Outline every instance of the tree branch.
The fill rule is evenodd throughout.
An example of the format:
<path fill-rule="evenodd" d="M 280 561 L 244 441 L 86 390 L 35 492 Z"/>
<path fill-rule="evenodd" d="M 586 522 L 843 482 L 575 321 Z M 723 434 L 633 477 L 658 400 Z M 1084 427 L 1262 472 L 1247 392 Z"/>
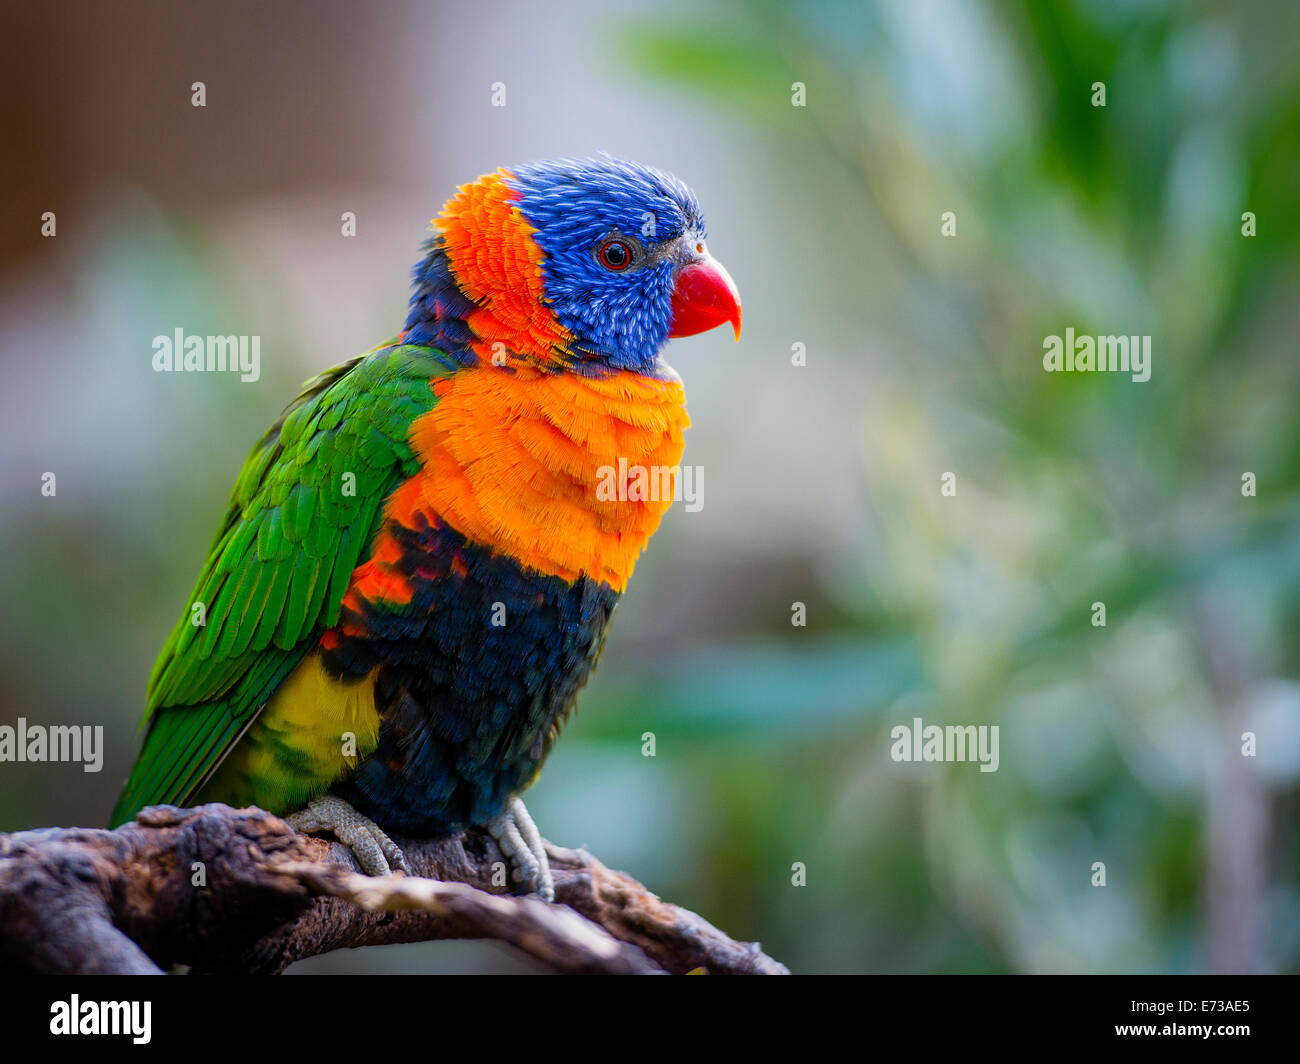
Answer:
<path fill-rule="evenodd" d="M 663 902 L 630 877 L 607 868 L 588 853 L 548 845 L 558 903 L 507 894 L 497 885 L 505 861 L 492 838 L 475 829 L 441 840 L 401 840 L 416 877 L 362 875 L 347 847 L 293 832 L 281 819 L 256 808 L 237 810 L 214 803 L 192 809 L 153 806 L 116 831 L 54 828 L 0 835 L 0 972 L 158 974 L 180 963 L 200 971 L 279 973 L 296 961 L 342 948 L 443 939 L 490 938 L 508 943 L 560 972 L 620 974 L 704 971 L 717 974 L 783 974 L 787 970 L 752 944 L 735 942 L 694 913 Z"/>

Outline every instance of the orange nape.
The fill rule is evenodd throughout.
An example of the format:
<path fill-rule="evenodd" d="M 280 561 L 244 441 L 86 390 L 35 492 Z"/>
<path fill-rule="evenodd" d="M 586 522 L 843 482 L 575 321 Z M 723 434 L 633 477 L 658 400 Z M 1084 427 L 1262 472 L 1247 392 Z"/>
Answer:
<path fill-rule="evenodd" d="M 646 499 L 602 490 L 613 476 L 625 476 L 629 468 L 649 469 L 656 479 L 675 484 L 689 422 L 681 382 L 676 377 L 650 378 L 629 372 L 598 378 L 544 372 L 525 366 L 510 371 L 482 364 L 434 382 L 438 404 L 413 424 L 411 438 L 423 468 L 389 497 L 384 516 L 406 527 L 418 527 L 418 516 L 455 529 L 470 541 L 516 560 L 526 568 L 572 582 L 582 574 L 622 592 L 639 556 L 673 499 L 660 490 Z M 410 597 L 393 566 L 384 562 L 382 542 L 372 561 L 357 570 L 349 595 L 403 601 Z"/>
<path fill-rule="evenodd" d="M 518 208 L 519 195 L 505 183 L 510 174 L 502 169 L 461 187 L 432 224 L 441 231 L 449 263 L 464 294 L 479 306 L 464 317 L 477 338 L 470 346 L 481 359 L 501 365 L 531 360 L 544 365 L 562 366 L 562 352 L 573 338 L 545 303 L 542 266 L 544 255 L 532 236 L 536 231 Z"/>

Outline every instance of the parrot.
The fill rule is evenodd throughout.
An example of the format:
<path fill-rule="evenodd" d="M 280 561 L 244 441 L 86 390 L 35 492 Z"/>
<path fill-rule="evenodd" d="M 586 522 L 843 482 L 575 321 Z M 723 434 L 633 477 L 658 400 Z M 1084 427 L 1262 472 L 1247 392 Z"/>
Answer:
<path fill-rule="evenodd" d="M 535 780 L 602 652 L 613 613 L 640 556 L 673 499 L 630 482 L 639 470 L 679 472 L 688 420 L 682 379 L 661 357 L 667 341 L 730 324 L 739 341 L 743 308 L 737 286 L 706 245 L 706 225 L 694 192 L 666 171 L 604 154 L 500 168 L 460 187 L 434 220 L 416 268 L 404 329 L 386 342 L 311 379 L 248 455 L 188 603 L 149 675 L 140 751 L 109 821 L 117 827 L 149 805 L 217 803 L 265 808 L 301 832 L 333 835 L 371 876 L 412 871 L 394 836 L 435 839 L 477 826 L 497 841 L 519 890 L 553 901 L 554 883 L 540 834 L 520 796 Z M 610 492 L 611 469 L 627 481 Z"/>

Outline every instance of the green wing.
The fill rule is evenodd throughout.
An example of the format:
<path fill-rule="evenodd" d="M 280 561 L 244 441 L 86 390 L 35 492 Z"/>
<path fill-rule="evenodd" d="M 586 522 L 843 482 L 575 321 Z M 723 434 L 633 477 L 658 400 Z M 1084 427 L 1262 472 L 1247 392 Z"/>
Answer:
<path fill-rule="evenodd" d="M 166 643 L 149 679 L 144 746 L 111 818 L 114 827 L 151 803 L 184 804 L 208 778 L 283 680 L 315 644 L 321 630 L 336 623 L 351 573 L 366 556 L 382 517 L 382 503 L 395 487 L 415 472 L 418 462 L 406 441 L 411 423 L 436 403 L 430 380 L 455 371 L 453 360 L 427 347 L 385 346 L 315 377 L 256 446 L 240 472 L 225 520 L 212 545 L 187 610 Z"/>

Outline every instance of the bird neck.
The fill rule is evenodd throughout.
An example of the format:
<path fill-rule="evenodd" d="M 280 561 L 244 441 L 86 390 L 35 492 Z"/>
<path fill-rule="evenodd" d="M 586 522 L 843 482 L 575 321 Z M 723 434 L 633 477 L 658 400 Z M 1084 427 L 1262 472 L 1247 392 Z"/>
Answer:
<path fill-rule="evenodd" d="M 528 369 L 506 373 L 480 364 L 435 381 L 436 405 L 412 424 L 410 440 L 421 470 L 393 493 L 386 504 L 385 521 L 408 529 L 448 526 L 476 545 L 518 561 L 524 568 L 572 582 L 584 576 L 622 592 L 638 558 L 677 494 L 684 430 L 689 424 L 681 382 L 675 375 L 653 378 L 628 372 L 598 378 Z M 402 599 L 384 580 L 392 565 L 381 544 L 373 586 L 358 587 L 358 594 Z"/>
<path fill-rule="evenodd" d="M 541 252 L 530 239 L 507 258 L 514 265 L 517 275 L 505 275 L 500 263 L 485 260 L 470 243 L 471 238 L 444 218 L 439 220 L 440 230 L 428 243 L 425 256 L 413 271 L 414 288 L 402 342 L 426 345 L 445 351 L 464 365 L 486 363 L 498 367 L 530 367 L 555 372 L 571 368 L 583 361 L 574 348 L 576 338 L 559 322 L 545 300 L 540 277 Z M 536 269 L 526 267 L 532 255 Z"/>
<path fill-rule="evenodd" d="M 426 246 L 427 253 L 413 271 L 413 288 L 408 315 L 401 338 L 404 344 L 434 347 L 450 355 L 464 366 L 478 362 L 477 346 L 482 340 L 468 322 L 477 306 L 461 289 L 452 270 L 444 239 L 439 235 L 431 239 Z"/>

